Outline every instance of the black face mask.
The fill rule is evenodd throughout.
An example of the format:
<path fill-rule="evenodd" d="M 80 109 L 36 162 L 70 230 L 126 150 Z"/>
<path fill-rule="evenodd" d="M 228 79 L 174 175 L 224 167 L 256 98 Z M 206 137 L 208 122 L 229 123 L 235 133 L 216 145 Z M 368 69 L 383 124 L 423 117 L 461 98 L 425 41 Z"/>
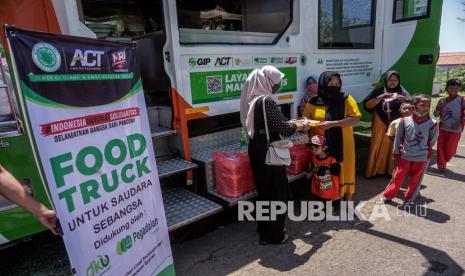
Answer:
<path fill-rule="evenodd" d="M 339 94 L 341 90 L 341 86 L 327 86 L 325 90 L 327 93 L 327 94 L 332 96 L 335 95 Z"/>
<path fill-rule="evenodd" d="M 398 87 L 400 86 L 393 87 L 395 88 L 390 88 L 386 86 L 386 91 L 389 92 L 393 92 L 398 91 Z"/>

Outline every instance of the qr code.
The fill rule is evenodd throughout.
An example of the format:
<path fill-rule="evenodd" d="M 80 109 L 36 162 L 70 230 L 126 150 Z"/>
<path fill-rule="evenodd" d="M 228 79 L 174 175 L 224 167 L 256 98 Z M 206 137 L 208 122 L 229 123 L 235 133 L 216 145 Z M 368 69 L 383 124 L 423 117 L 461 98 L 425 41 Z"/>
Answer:
<path fill-rule="evenodd" d="M 207 76 L 207 94 L 209 94 L 222 93 L 223 91 L 222 79 L 221 76 Z"/>

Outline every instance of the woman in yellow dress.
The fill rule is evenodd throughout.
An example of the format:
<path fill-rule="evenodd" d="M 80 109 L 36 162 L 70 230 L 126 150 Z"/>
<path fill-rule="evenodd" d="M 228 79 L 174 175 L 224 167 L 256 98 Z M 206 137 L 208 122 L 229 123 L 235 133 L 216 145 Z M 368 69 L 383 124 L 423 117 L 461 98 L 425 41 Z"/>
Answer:
<path fill-rule="evenodd" d="M 329 154 L 341 163 L 340 188 L 340 195 L 343 200 L 351 200 L 352 195 L 355 191 L 355 146 L 352 126 L 360 120 L 361 115 L 357 103 L 353 97 L 345 93 L 341 92 L 342 81 L 340 75 L 336 72 L 328 72 L 321 73 L 319 81 L 318 96 L 314 98 L 306 105 L 302 115 L 310 119 L 320 121 L 319 125 L 311 129 L 311 135 L 324 135 L 327 139 Z"/>
<path fill-rule="evenodd" d="M 377 89 L 370 93 L 364 102 L 365 109 L 369 112 L 373 114 L 372 125 L 372 132 L 370 149 L 365 172 L 365 177 L 371 177 L 379 175 L 391 175 L 393 170 L 392 150 L 393 146 L 391 138 L 386 135 L 387 129 L 391 122 L 401 116 L 399 110 L 401 103 L 405 101 L 411 95 L 400 85 L 400 76 L 398 72 L 394 71 L 388 71 L 385 76 L 384 80 L 385 86 Z"/>

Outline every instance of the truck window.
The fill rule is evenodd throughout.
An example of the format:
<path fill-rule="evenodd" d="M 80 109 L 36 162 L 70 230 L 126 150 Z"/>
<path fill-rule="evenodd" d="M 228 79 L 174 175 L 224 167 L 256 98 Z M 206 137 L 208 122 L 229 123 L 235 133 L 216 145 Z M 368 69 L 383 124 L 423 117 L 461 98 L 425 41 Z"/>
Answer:
<path fill-rule="evenodd" d="M 394 4 L 393 23 L 403 22 L 412 20 L 416 20 L 429 17 L 429 13 L 431 4 L 431 0 L 395 0 Z"/>
<path fill-rule="evenodd" d="M 1 54 L 2 49 L 0 47 L 0 138 L 5 137 L 17 136 L 22 134 L 21 123 L 19 117 L 19 111 L 16 99 L 14 92 L 12 83 L 5 58 Z"/>
<path fill-rule="evenodd" d="M 177 12 L 181 44 L 211 43 L 214 44 L 271 44 L 276 43 L 292 21 L 292 0 L 209 0 L 205 1 L 185 0 L 177 0 Z"/>
<path fill-rule="evenodd" d="M 319 49 L 332 49 L 336 48 L 357 49 L 374 49 L 375 13 L 376 0 L 319 0 Z"/>
<path fill-rule="evenodd" d="M 80 20 L 101 39 L 123 41 L 131 41 L 131 38 L 140 36 L 158 31 L 162 31 L 164 23 L 163 21 L 161 1 L 147 1 L 141 0 L 123 1 L 101 0 L 77 0 L 80 16 Z"/>

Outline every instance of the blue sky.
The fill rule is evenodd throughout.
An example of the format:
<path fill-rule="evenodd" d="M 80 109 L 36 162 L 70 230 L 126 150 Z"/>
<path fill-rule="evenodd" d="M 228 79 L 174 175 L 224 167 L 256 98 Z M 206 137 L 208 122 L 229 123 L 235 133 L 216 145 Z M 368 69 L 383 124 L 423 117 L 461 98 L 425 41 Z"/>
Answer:
<path fill-rule="evenodd" d="M 444 0 L 443 5 L 441 26 L 440 37 L 440 42 L 441 52 L 465 52 L 465 23 L 461 23 L 456 17 L 461 17 L 465 18 L 465 5 L 461 5 L 462 0 Z"/>

